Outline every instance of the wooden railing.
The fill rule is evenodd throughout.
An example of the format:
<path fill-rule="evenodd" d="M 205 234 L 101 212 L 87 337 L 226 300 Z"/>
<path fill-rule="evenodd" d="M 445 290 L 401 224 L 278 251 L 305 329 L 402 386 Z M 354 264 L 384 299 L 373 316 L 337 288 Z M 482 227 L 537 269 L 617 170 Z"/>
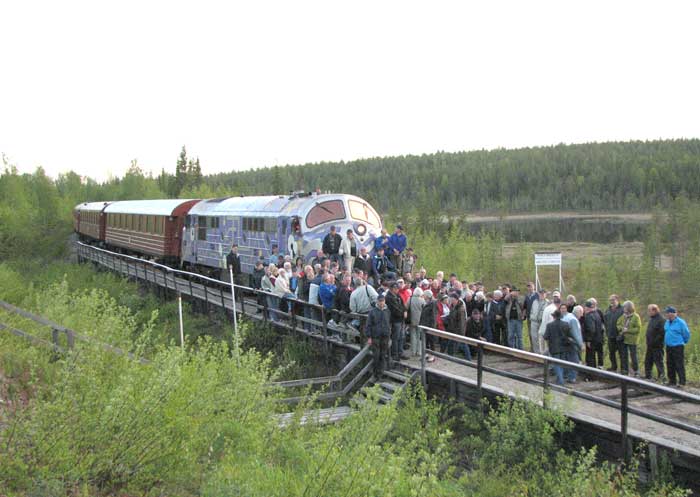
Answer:
<path fill-rule="evenodd" d="M 476 369 L 477 373 L 476 386 L 479 398 L 483 397 L 483 373 L 487 372 L 507 377 L 531 384 L 541 385 L 543 389 L 543 406 L 547 407 L 547 393 L 551 390 L 560 391 L 595 403 L 620 410 L 620 427 L 622 438 L 622 453 L 626 461 L 629 457 L 628 440 L 628 415 L 632 414 L 694 434 L 700 434 L 700 426 L 691 425 L 675 419 L 629 405 L 628 391 L 629 387 L 666 396 L 695 404 L 700 404 L 700 396 L 672 388 L 631 377 L 582 365 L 548 356 L 511 348 L 423 326 L 419 326 L 421 333 L 421 378 L 424 386 L 427 385 L 426 374 L 426 339 L 428 335 L 475 347 L 477 351 L 477 361 L 470 361 L 447 354 L 431 350 L 430 354 L 440 358 Z M 619 384 L 621 390 L 620 401 L 616 402 L 584 392 L 558 385 L 552 385 L 550 379 L 550 370 L 554 365 L 567 369 L 572 369 L 592 377 Z M 541 365 L 543 372 L 543 381 L 513 372 L 502 370 L 484 365 L 484 351 L 516 358 Z"/>

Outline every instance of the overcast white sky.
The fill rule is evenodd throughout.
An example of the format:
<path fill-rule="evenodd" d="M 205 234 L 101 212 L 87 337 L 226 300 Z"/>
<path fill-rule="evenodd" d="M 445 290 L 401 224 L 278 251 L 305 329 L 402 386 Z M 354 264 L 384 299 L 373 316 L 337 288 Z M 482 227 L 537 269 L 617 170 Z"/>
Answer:
<path fill-rule="evenodd" d="M 138 1 L 100 2 L 0 0 L 0 150 L 24 172 L 41 165 L 52 175 L 69 170 L 100 179 L 122 174 L 134 157 L 145 170 L 173 169 L 181 145 L 201 158 L 204 174 L 265 166 L 386 155 L 577 142 L 700 136 L 700 1 L 510 1 L 448 2 L 320 1 L 174 2 Z"/>

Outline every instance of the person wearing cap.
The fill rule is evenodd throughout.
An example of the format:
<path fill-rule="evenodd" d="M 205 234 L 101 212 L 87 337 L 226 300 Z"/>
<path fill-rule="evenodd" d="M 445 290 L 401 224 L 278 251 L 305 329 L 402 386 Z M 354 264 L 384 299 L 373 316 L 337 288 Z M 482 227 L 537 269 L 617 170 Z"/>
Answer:
<path fill-rule="evenodd" d="M 395 232 L 391 235 L 388 242 L 389 254 L 393 264 L 396 268 L 400 268 L 402 256 L 407 245 L 407 240 L 406 236 L 403 232 L 403 228 L 400 223 L 396 228 Z"/>
<path fill-rule="evenodd" d="M 509 347 L 522 350 L 524 349 L 523 345 L 522 326 L 526 315 L 524 299 L 519 294 L 519 288 L 513 287 L 510 292 L 505 311 L 505 315 L 507 320 L 507 343 Z"/>
<path fill-rule="evenodd" d="M 389 354 L 391 330 L 390 319 L 391 321 L 390 312 L 386 306 L 385 298 L 382 294 L 377 297 L 376 305 L 370 311 L 367 319 L 366 332 L 368 338 L 367 342 L 371 348 L 374 361 L 374 376 L 378 379 L 389 364 Z"/>
<path fill-rule="evenodd" d="M 538 336 L 540 350 L 544 353 L 545 349 L 544 335 L 548 324 L 553 321 L 553 313 L 558 309 L 561 302 L 561 296 L 560 292 L 556 290 L 552 292 L 552 300 L 543 310 L 542 320 L 538 332 L 539 338 Z"/>
<path fill-rule="evenodd" d="M 336 232 L 336 228 L 334 225 L 330 227 L 330 231 L 324 238 L 322 244 L 322 249 L 325 254 L 333 261 L 337 262 L 339 259 L 339 252 L 342 241 L 342 237 Z"/>
<path fill-rule="evenodd" d="M 617 323 L 619 319 L 623 314 L 623 310 L 619 298 L 616 294 L 609 295 L 609 306 L 604 314 L 604 319 L 605 331 L 607 336 L 608 352 L 609 358 L 611 365 L 608 371 L 618 372 L 618 357 L 621 365 L 622 360 L 620 356 L 620 349 L 618 339 L 618 332 Z"/>
<path fill-rule="evenodd" d="M 391 316 L 391 355 L 393 360 L 397 361 L 401 359 L 407 359 L 408 357 L 404 352 L 404 322 L 407 316 L 407 310 L 399 294 L 399 284 L 394 282 L 390 285 L 389 290 L 386 294 L 386 304 Z"/>
<path fill-rule="evenodd" d="M 547 298 L 547 293 L 545 289 L 541 288 L 538 291 L 538 298 L 533 301 L 530 310 L 528 314 L 529 318 L 529 327 L 530 351 L 541 355 L 542 351 L 540 344 L 539 329 L 542 322 L 543 315 L 545 308 L 551 303 Z"/>
<path fill-rule="evenodd" d="M 354 237 L 353 229 L 348 229 L 346 232 L 346 238 L 341 241 L 339 251 L 339 256 L 342 257 L 343 266 L 346 271 L 351 271 L 354 265 L 355 258 L 358 256 L 358 250 L 356 241 Z"/>
<path fill-rule="evenodd" d="M 421 345 L 420 341 L 421 335 L 419 328 L 420 320 L 423 308 L 427 304 L 423 296 L 423 291 L 419 285 L 412 293 L 408 302 L 408 307 L 410 314 L 410 347 L 411 355 L 416 356 L 420 356 Z"/>
<path fill-rule="evenodd" d="M 652 381 L 653 366 L 656 365 L 658 376 L 658 381 L 665 382 L 664 355 L 665 321 L 657 304 L 649 304 L 647 310 L 649 318 L 646 331 L 646 350 L 644 362 L 645 370 L 645 378 Z"/>
<path fill-rule="evenodd" d="M 665 332 L 664 343 L 666 347 L 668 384 L 672 386 L 684 386 L 686 383 L 686 379 L 684 359 L 684 346 L 690 341 L 690 331 L 685 321 L 679 317 L 676 308 L 672 306 L 668 306 L 665 310 L 667 319 L 664 328 Z"/>

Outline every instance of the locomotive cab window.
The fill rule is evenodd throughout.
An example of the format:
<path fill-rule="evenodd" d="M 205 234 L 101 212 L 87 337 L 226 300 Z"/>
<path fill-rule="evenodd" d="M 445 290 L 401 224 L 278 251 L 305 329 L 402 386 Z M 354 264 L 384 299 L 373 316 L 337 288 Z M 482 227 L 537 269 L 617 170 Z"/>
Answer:
<path fill-rule="evenodd" d="M 333 221 L 344 219 L 346 215 L 344 206 L 342 200 L 331 200 L 325 202 L 319 203 L 310 210 L 306 217 L 306 224 L 309 228 L 313 228 L 322 224 Z"/>
<path fill-rule="evenodd" d="M 355 220 L 361 221 L 375 227 L 380 227 L 381 223 L 377 214 L 367 203 L 354 200 L 349 200 L 348 203 L 350 211 L 351 217 Z"/>

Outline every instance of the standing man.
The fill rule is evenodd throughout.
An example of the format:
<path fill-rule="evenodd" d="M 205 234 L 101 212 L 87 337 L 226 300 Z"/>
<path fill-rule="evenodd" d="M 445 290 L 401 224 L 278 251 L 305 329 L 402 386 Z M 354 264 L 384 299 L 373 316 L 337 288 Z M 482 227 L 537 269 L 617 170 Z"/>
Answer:
<path fill-rule="evenodd" d="M 350 271 L 353 269 L 355 260 L 358 255 L 357 245 L 352 229 L 348 229 L 346 233 L 346 238 L 340 243 L 339 254 L 343 259 L 343 266 L 345 270 Z"/>
<path fill-rule="evenodd" d="M 390 320 L 390 312 L 386 307 L 385 298 L 383 295 L 379 295 L 376 302 L 376 306 L 372 308 L 368 316 L 366 330 L 368 338 L 367 343 L 371 347 L 374 360 L 374 373 L 375 379 L 378 379 L 388 365 L 389 359 L 389 344 L 391 331 Z"/>
<path fill-rule="evenodd" d="M 407 315 L 407 311 L 399 294 L 399 284 L 394 282 L 390 285 L 390 289 L 386 294 L 386 305 L 390 312 L 391 330 L 391 354 L 394 361 L 402 359 L 408 359 L 408 356 L 403 352 L 404 344 L 404 332 L 403 325 Z"/>
<path fill-rule="evenodd" d="M 229 253 L 226 258 L 227 268 L 229 271 L 232 270 L 233 278 L 233 283 L 236 285 L 241 285 L 241 278 L 242 274 L 240 256 L 238 253 L 238 244 L 233 244 Z"/>
<path fill-rule="evenodd" d="M 532 282 L 528 282 L 526 289 L 526 294 L 524 299 L 525 307 L 525 316 L 527 320 L 528 329 L 528 333 L 531 334 L 532 329 L 532 325 L 531 314 L 533 303 L 539 299 L 539 296 L 535 289 L 535 284 Z M 533 345 L 531 340 L 530 351 L 533 352 Z"/>
<path fill-rule="evenodd" d="M 530 346 L 530 351 L 534 353 L 541 354 L 542 350 L 540 346 L 540 342 L 539 331 L 545 307 L 551 304 L 547 298 L 547 291 L 541 287 L 538 292 L 538 298 L 532 302 L 528 315 Z"/>
<path fill-rule="evenodd" d="M 618 339 L 618 332 L 617 323 L 619 319 L 623 314 L 623 309 L 620 303 L 619 297 L 615 294 L 609 296 L 609 306 L 604 315 L 605 330 L 607 335 L 608 350 L 611 366 L 607 371 L 617 372 L 618 368 L 618 358 L 620 358 L 620 365 L 622 361 L 620 355 L 620 349 Z"/>
<path fill-rule="evenodd" d="M 652 379 L 652 369 L 655 364 L 660 382 L 665 382 L 664 355 L 665 321 L 660 312 L 658 305 L 652 304 L 648 306 L 648 312 L 649 320 L 646 332 L 646 350 L 644 363 L 645 369 L 645 377 L 648 381 Z"/>
<path fill-rule="evenodd" d="M 667 318 L 665 325 L 665 339 L 669 385 L 674 387 L 677 383 L 680 386 L 684 386 L 686 382 L 686 378 L 684 362 L 684 346 L 690 341 L 690 332 L 686 323 L 683 319 L 677 316 L 677 310 L 672 306 L 668 306 L 665 310 Z"/>
<path fill-rule="evenodd" d="M 360 249 L 360 253 L 358 257 L 354 259 L 353 269 L 357 269 L 362 270 L 365 275 L 370 275 L 372 266 L 372 262 L 371 258 L 367 252 L 367 248 L 363 246 Z"/>
<path fill-rule="evenodd" d="M 386 229 L 382 228 L 380 236 L 375 239 L 374 248 L 375 253 L 381 248 L 388 253 L 389 249 L 389 236 Z"/>
<path fill-rule="evenodd" d="M 570 357 L 572 348 L 570 327 L 569 324 L 561 320 L 561 313 L 558 309 L 553 312 L 552 316 L 553 320 L 546 325 L 544 337 L 550 355 L 557 359 L 566 360 Z M 556 382 L 559 386 L 564 384 L 564 370 L 562 366 L 558 365 L 553 366 L 556 377 Z M 574 381 L 576 377 L 572 376 L 573 370 L 567 368 L 567 380 Z"/>
<path fill-rule="evenodd" d="M 494 343 L 506 346 L 507 344 L 507 325 L 505 311 L 506 313 L 506 304 L 503 298 L 503 293 L 499 290 L 495 290 L 493 293 L 493 300 L 491 304 L 491 315 L 493 316 L 492 325 Z"/>
<path fill-rule="evenodd" d="M 552 294 L 552 302 L 547 305 L 544 309 L 542 316 L 542 321 L 538 332 L 539 336 L 539 344 L 541 353 L 544 353 L 545 349 L 544 335 L 546 330 L 547 325 L 554 319 L 553 313 L 559 309 L 559 304 L 561 303 L 561 299 L 560 292 L 555 290 Z"/>
<path fill-rule="evenodd" d="M 391 260 L 395 268 L 400 268 L 402 255 L 407 245 L 407 240 L 406 236 L 403 232 L 402 225 L 398 224 L 396 227 L 395 233 L 389 238 L 389 245 Z"/>
<path fill-rule="evenodd" d="M 336 232 L 336 228 L 334 225 L 330 227 L 330 233 L 324 237 L 322 244 L 323 253 L 327 255 L 332 262 L 338 262 L 339 258 L 339 254 L 340 246 L 342 241 L 342 237 Z"/>
<path fill-rule="evenodd" d="M 279 261 L 279 248 L 277 244 L 272 244 L 271 247 L 271 252 L 270 254 L 268 263 L 270 264 L 277 265 Z"/>
<path fill-rule="evenodd" d="M 505 314 L 507 318 L 508 337 L 508 347 L 524 350 L 522 329 L 523 321 L 526 315 L 525 304 L 525 300 L 519 294 L 519 288 L 513 287 L 510 292 L 508 301 L 506 307 Z"/>
<path fill-rule="evenodd" d="M 585 357 L 586 365 L 595 368 L 597 367 L 602 368 L 603 364 L 603 326 L 598 313 L 596 312 L 594 303 L 590 299 L 585 302 L 584 315 L 584 324 L 582 332 L 586 352 Z"/>

